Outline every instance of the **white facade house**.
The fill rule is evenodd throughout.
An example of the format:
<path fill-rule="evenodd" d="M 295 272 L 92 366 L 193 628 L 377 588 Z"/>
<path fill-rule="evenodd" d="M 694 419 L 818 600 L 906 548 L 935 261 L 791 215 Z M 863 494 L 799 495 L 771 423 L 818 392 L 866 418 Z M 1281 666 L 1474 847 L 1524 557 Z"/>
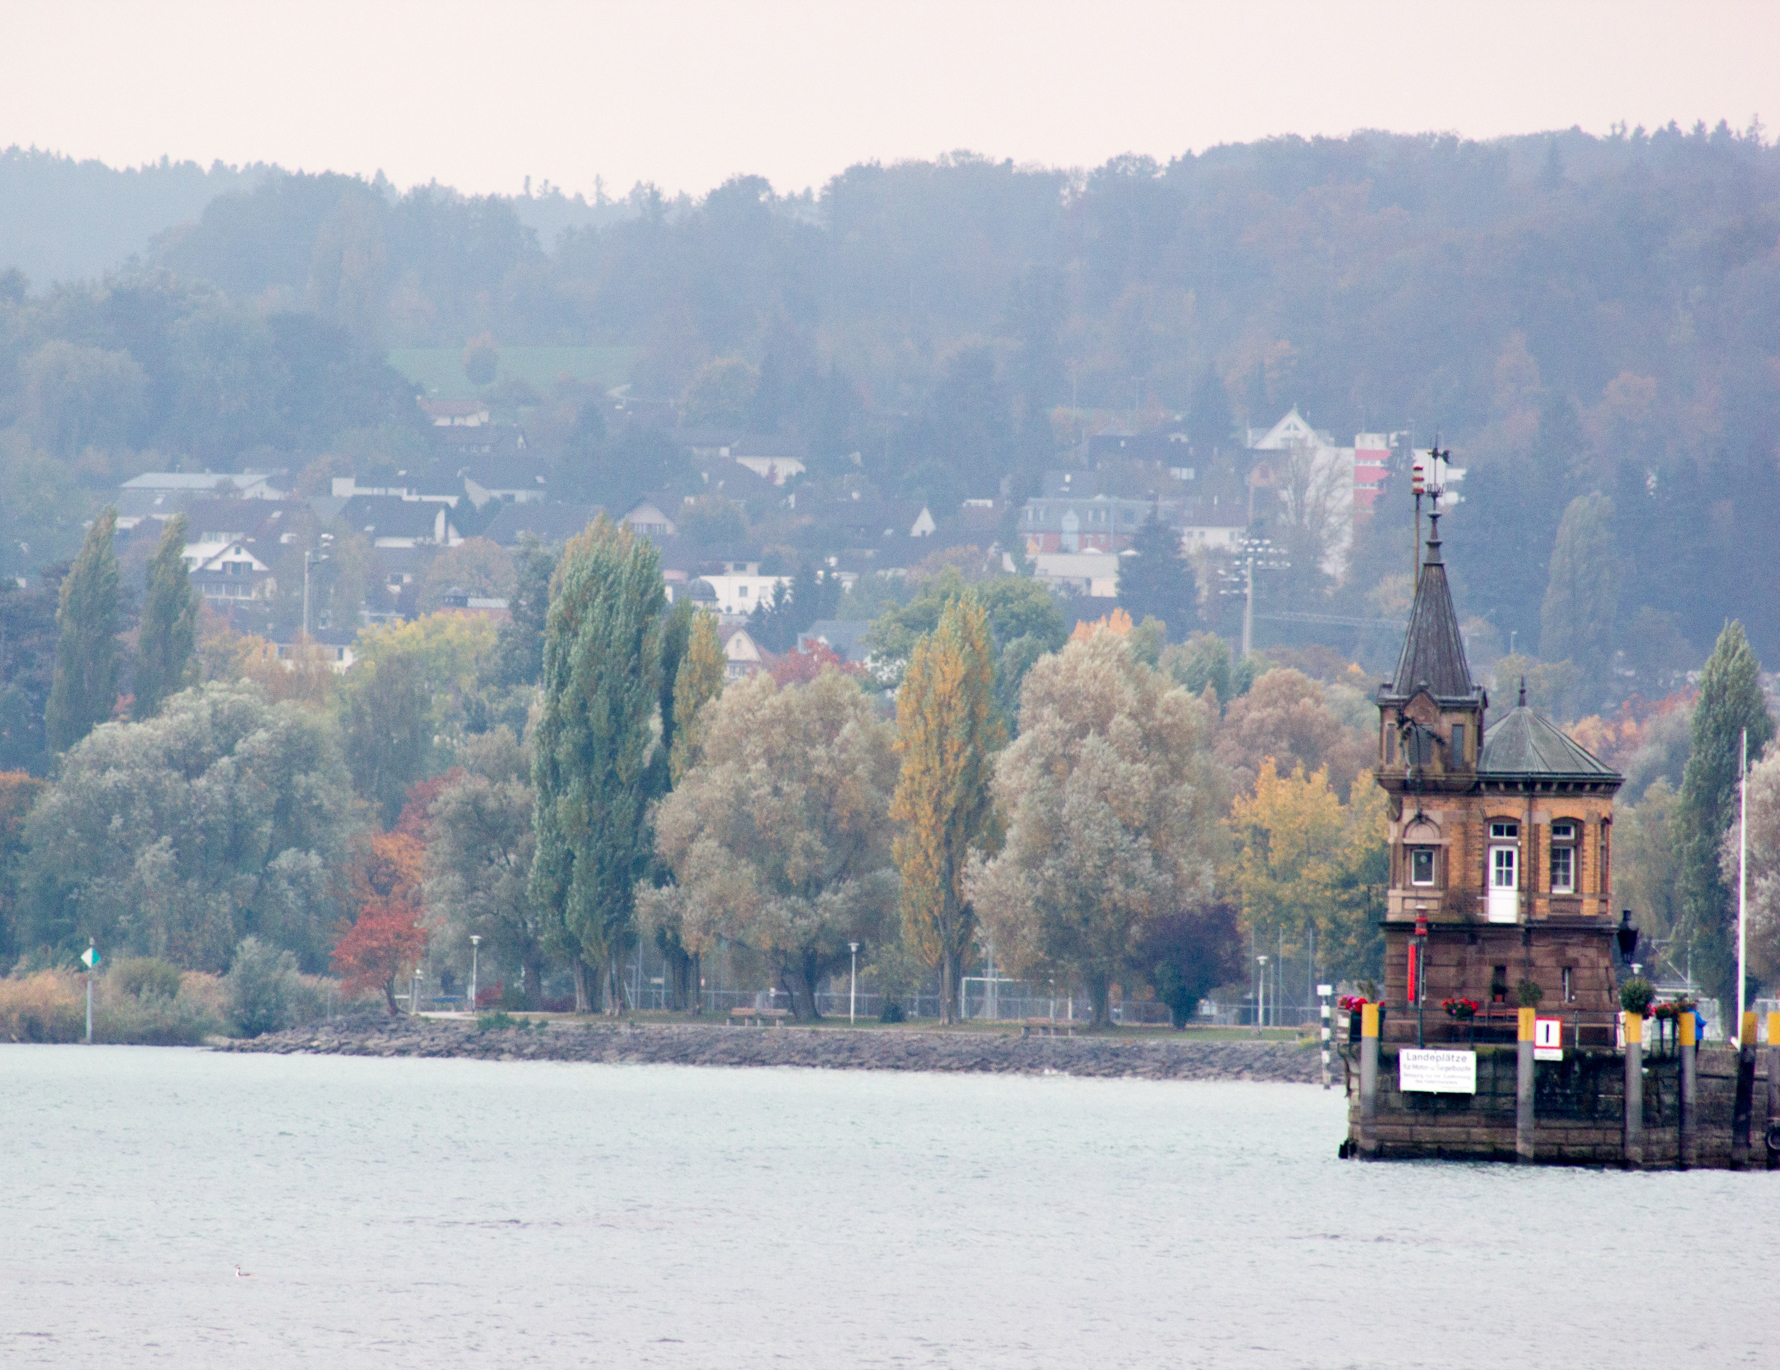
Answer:
<path fill-rule="evenodd" d="M 720 615 L 730 617 L 747 616 L 762 602 L 771 603 L 780 586 L 790 584 L 791 576 L 771 576 L 740 574 L 701 575 L 701 580 L 710 585 L 716 596 L 714 607 Z"/>
<path fill-rule="evenodd" d="M 643 501 L 626 513 L 620 521 L 638 533 L 648 536 L 675 536 L 678 525 L 653 501 Z"/>
<path fill-rule="evenodd" d="M 242 541 L 188 543 L 181 555 L 187 570 L 202 597 L 214 600 L 250 600 L 267 598 L 276 592 L 276 582 L 268 566 L 247 549 Z"/>
<path fill-rule="evenodd" d="M 1033 557 L 1035 578 L 1054 588 L 1072 587 L 1085 595 L 1095 598 L 1116 598 L 1119 554 L 1109 551 L 1040 553 Z"/>
<path fill-rule="evenodd" d="M 743 627 L 731 625 L 719 629 L 726 659 L 725 676 L 728 680 L 742 679 L 765 668 L 771 657 Z"/>
<path fill-rule="evenodd" d="M 488 404 L 476 399 L 435 399 L 421 398 L 418 402 L 423 411 L 435 427 L 481 427 L 490 423 L 491 413 Z"/>
<path fill-rule="evenodd" d="M 783 486 L 789 478 L 806 473 L 805 463 L 796 457 L 759 455 L 737 455 L 732 458 L 738 465 L 748 469 L 776 486 Z"/>

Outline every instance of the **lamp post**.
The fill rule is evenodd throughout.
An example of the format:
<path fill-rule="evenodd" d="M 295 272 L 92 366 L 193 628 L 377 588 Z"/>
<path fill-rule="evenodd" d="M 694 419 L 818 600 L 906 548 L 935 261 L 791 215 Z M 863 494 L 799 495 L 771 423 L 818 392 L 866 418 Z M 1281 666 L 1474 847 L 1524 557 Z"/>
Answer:
<path fill-rule="evenodd" d="M 1257 991 L 1257 1026 L 1256 1035 L 1259 1036 L 1265 1024 L 1265 992 L 1267 955 L 1263 954 L 1257 957 L 1258 966 Z"/>
<path fill-rule="evenodd" d="M 477 980 L 479 945 L 482 935 L 471 935 L 472 947 L 472 974 L 469 1009 L 473 1014 L 477 1008 Z"/>
<path fill-rule="evenodd" d="M 850 1026 L 855 1025 L 856 1019 L 857 948 L 859 944 L 856 940 L 849 943 L 851 958 L 850 988 L 849 1001 L 849 1018 Z"/>
<path fill-rule="evenodd" d="M 327 549 L 333 541 L 333 534 L 322 533 L 319 540 L 321 544 L 320 548 L 306 550 L 304 556 L 304 594 L 303 617 L 303 637 L 308 638 L 311 632 L 310 599 L 310 574 L 312 565 L 325 561 L 330 558 Z"/>

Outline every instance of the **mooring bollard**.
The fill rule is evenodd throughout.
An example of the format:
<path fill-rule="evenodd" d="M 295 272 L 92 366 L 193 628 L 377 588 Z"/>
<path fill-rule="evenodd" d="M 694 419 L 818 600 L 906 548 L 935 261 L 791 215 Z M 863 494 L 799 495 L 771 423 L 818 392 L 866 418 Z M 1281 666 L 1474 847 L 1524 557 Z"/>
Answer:
<path fill-rule="evenodd" d="M 1767 1083 L 1768 1112 L 1764 1134 L 1767 1166 L 1772 1169 L 1780 1164 L 1780 1151 L 1775 1150 L 1776 1129 L 1780 1122 L 1780 1013 L 1772 1012 L 1768 1014 Z"/>
<path fill-rule="evenodd" d="M 1742 1017 L 1739 1043 L 1731 1154 L 1731 1169 L 1747 1168 L 1750 1153 L 1755 1055 L 1756 1015 L 1754 1011 L 1745 1011 Z"/>
<path fill-rule="evenodd" d="M 1535 1158 L 1535 1130 L 1534 1090 L 1536 1007 L 1520 1007 L 1518 1020 L 1516 1118 L 1516 1158 L 1518 1163 L 1532 1163 Z"/>
<path fill-rule="evenodd" d="M 1378 1019 L 1378 1006 L 1368 1002 L 1362 1009 L 1360 1129 L 1359 1147 L 1361 1155 L 1369 1159 L 1376 1157 L 1378 1148 L 1376 1131 L 1377 1081 L 1379 1056 Z"/>
<path fill-rule="evenodd" d="M 1627 1011 L 1624 1015 L 1625 1033 L 1624 1146 L 1624 1164 L 1629 1168 L 1641 1168 L 1643 1163 L 1641 1015 Z"/>
<path fill-rule="evenodd" d="M 1681 1087 L 1679 1110 L 1679 1167 L 1691 1170 L 1697 1163 L 1696 1076 L 1697 1062 L 1696 1021 L 1692 1011 L 1682 1012 L 1678 1020 Z"/>

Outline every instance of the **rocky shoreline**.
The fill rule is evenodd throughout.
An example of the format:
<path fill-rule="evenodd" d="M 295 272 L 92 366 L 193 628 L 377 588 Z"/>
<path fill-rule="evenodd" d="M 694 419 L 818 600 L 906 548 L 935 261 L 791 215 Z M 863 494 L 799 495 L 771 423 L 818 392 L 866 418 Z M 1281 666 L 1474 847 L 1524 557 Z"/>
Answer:
<path fill-rule="evenodd" d="M 908 1029 L 856 1031 L 819 1027 L 732 1027 L 722 1023 L 645 1024 L 550 1020 L 540 1027 L 481 1030 L 469 1020 L 362 1017 L 332 1020 L 253 1039 L 213 1043 L 218 1050 L 255 1053 L 665 1064 L 736 1067 L 763 1066 L 963 1073 L 1067 1074 L 1080 1077 L 1320 1083 L 1320 1053 L 1291 1043 L 1205 1040 L 1183 1035 L 1138 1038 L 1113 1036 L 1028 1037 L 1013 1029 L 1005 1033 Z"/>

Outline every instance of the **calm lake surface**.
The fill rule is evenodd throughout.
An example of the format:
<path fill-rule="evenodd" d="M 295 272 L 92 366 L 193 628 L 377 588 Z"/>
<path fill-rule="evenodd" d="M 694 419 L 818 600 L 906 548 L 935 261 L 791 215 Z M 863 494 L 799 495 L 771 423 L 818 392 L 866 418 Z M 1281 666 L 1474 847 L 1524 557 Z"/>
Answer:
<path fill-rule="evenodd" d="M 0 1046 L 0 1366 L 293 1366 L 969 1366 L 1719 1366 L 1780 1361 L 1780 1174 L 1641 1174 L 1336 1161 L 1344 1120 L 1340 1095 L 1305 1086 L 228 1055 L 175 1049 Z"/>

